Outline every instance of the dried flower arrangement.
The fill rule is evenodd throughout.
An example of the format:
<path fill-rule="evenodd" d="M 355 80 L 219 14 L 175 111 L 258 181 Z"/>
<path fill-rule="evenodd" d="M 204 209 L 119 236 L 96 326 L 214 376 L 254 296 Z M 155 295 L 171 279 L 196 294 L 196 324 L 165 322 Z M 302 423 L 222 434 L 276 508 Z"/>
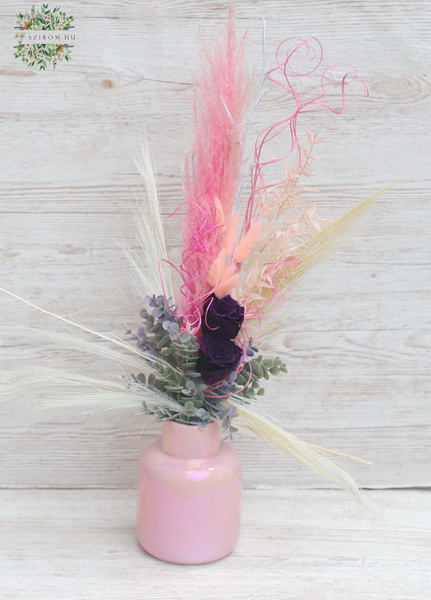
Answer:
<path fill-rule="evenodd" d="M 318 40 L 291 38 L 277 47 L 275 65 L 265 71 L 258 87 L 256 102 L 252 105 L 253 80 L 247 73 L 244 58 L 245 38 L 237 42 L 232 13 L 225 34 L 210 48 L 204 46 L 202 70 L 196 82 L 193 120 L 194 142 L 184 170 L 184 201 L 171 217 L 181 214 L 184 246 L 179 267 L 168 261 L 154 170 L 148 148 L 144 146 L 138 166 L 143 178 L 145 195 L 137 204 L 136 221 L 141 248 L 140 256 L 124 248 L 134 272 L 136 287 L 146 306 L 141 311 L 142 325 L 134 332 L 128 331 L 125 339 L 103 334 L 57 315 L 58 319 L 110 343 L 110 348 L 67 334 L 30 330 L 24 334 L 35 339 L 53 339 L 77 350 L 102 355 L 136 371 L 112 381 L 41 368 L 1 375 L 7 394 L 19 394 L 29 386 L 55 392 L 58 405 L 86 404 L 137 405 L 158 420 L 167 419 L 204 428 L 210 421 L 220 421 L 228 437 L 239 430 L 248 432 L 289 453 L 331 481 L 361 497 L 357 484 L 349 474 L 328 458 L 328 454 L 353 457 L 303 442 L 260 413 L 255 400 L 266 392 L 262 381 L 286 372 L 286 364 L 278 357 L 267 357 L 258 350 L 262 341 L 274 331 L 283 330 L 276 316 L 286 303 L 286 295 L 299 278 L 338 245 L 341 236 L 383 190 L 373 195 L 330 224 L 316 214 L 315 206 L 304 199 L 306 178 L 318 139 L 309 133 L 306 148 L 297 141 L 297 121 L 302 112 L 327 109 L 335 113 L 344 113 L 346 86 L 353 80 L 360 81 L 367 96 L 367 86 L 352 67 L 337 80 L 334 67 L 319 74 L 319 92 L 313 99 L 303 100 L 293 84 L 298 77 L 316 77 L 322 61 L 322 50 Z M 293 112 L 264 129 L 256 139 L 251 167 L 247 170 L 245 153 L 252 117 L 269 84 L 280 86 L 293 100 Z M 283 131 L 290 132 L 290 146 L 283 157 L 264 159 L 267 145 Z M 267 183 L 267 166 L 286 162 L 294 156 L 295 164 L 280 182 Z M 312 54 L 314 62 L 306 73 L 300 73 L 292 64 L 299 53 Z M 342 107 L 338 111 L 328 103 L 328 91 L 335 85 L 341 90 Z M 245 210 L 240 211 L 245 196 Z"/>

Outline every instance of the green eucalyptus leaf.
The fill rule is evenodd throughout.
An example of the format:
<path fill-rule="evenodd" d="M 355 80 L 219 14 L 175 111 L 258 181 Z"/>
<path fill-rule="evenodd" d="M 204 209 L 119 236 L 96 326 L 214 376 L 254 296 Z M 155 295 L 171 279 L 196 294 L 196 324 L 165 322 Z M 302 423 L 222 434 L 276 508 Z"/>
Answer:
<path fill-rule="evenodd" d="M 262 366 L 263 366 L 269 369 L 274 366 L 274 362 L 273 360 L 269 358 L 266 358 L 262 360 Z"/>
<path fill-rule="evenodd" d="M 185 372 L 186 371 L 190 369 L 195 370 L 196 368 L 196 361 L 192 362 L 187 362 L 183 364 L 183 368 Z"/>
<path fill-rule="evenodd" d="M 184 330 L 180 335 L 179 338 L 182 343 L 185 343 L 191 340 L 191 335 L 189 331 L 188 330 Z"/>
<path fill-rule="evenodd" d="M 256 377 L 261 378 L 263 377 L 263 371 L 261 366 L 257 360 L 252 359 L 250 362 L 252 371 L 255 375 Z"/>
<path fill-rule="evenodd" d="M 157 346 L 159 348 L 163 348 L 169 346 L 171 342 L 169 335 L 166 335 L 158 341 Z"/>
<path fill-rule="evenodd" d="M 181 392 L 182 390 L 182 386 L 181 386 L 166 384 L 165 387 L 166 390 L 176 392 Z"/>

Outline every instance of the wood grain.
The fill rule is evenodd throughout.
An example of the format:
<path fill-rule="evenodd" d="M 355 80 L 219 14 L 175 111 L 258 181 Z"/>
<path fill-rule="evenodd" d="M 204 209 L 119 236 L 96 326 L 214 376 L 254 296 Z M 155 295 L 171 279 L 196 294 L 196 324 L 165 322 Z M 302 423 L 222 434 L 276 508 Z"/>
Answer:
<path fill-rule="evenodd" d="M 260 598 L 274 600 L 320 599 L 325 600 L 415 600 L 428 597 L 431 583 L 429 570 L 431 525 L 429 519 L 431 498 L 429 492 L 413 490 L 375 492 L 367 494 L 377 507 L 375 514 L 362 510 L 340 491 L 281 491 L 271 490 L 246 490 L 243 501 L 242 528 L 239 543 L 232 554 L 219 561 L 205 565 L 188 566 L 163 563 L 145 553 L 137 544 L 135 532 L 135 493 L 130 490 L 52 490 L 0 491 L 2 560 L 0 566 L 3 596 L 8 599 L 33 600 L 90 600 L 94 598 L 136 600 L 146 597 L 156 600 L 170 598 L 200 600 L 204 596 L 211 600 L 248 600 Z"/>
<path fill-rule="evenodd" d="M 294 11 L 274 0 L 236 1 L 239 29 L 249 29 L 249 61 L 260 70 L 262 15 L 275 43 L 291 35 L 319 37 L 326 50 L 326 65 L 344 60 L 357 66 L 369 85 L 370 99 L 363 99 L 359 87 L 349 90 L 347 115 L 337 116 L 322 112 L 304 119 L 300 132 L 310 129 L 325 138 L 312 182 L 319 191 L 309 197 L 318 202 L 320 213 L 332 219 L 382 185 L 402 175 L 405 179 L 381 199 L 338 251 L 306 278 L 288 300 L 288 333 L 274 338 L 266 351 L 280 354 L 288 363 L 289 374 L 268 386 L 268 406 L 286 428 L 312 442 L 374 460 L 374 468 L 352 465 L 352 471 L 365 488 L 431 486 L 430 401 L 430 177 L 429 173 L 431 98 L 431 5 L 427 2 L 309 0 L 295 4 Z M 140 302 L 129 281 L 125 259 L 115 240 L 135 245 L 132 218 L 134 195 L 141 181 L 133 163 L 144 135 L 149 139 L 156 163 L 170 257 L 177 261 L 180 241 L 178 221 L 166 218 L 181 200 L 181 162 L 188 150 L 192 72 L 199 58 L 198 27 L 206 40 L 225 19 L 225 1 L 191 0 L 61 2 L 62 8 L 75 16 L 82 42 L 74 48 L 72 63 L 44 73 L 28 70 L 13 58 L 9 42 L 16 11 L 25 9 L 14 0 L 5 0 L 0 9 L 1 62 L 0 67 L 0 251 L 1 285 L 53 312 L 74 318 L 92 328 L 121 334 L 124 323 L 136 328 Z M 150 423 L 142 433 L 145 417 L 128 414 L 48 414 L 39 426 L 23 432 L 21 426 L 37 397 L 0 405 L 0 487 L 129 487 L 134 485 L 136 459 L 142 447 L 157 435 L 158 427 Z M 19 368 L 24 364 L 43 364 L 97 375 L 112 372 L 112 365 L 44 344 L 36 346 L 13 334 L 13 326 L 58 327 L 56 322 L 10 298 L 0 296 L 2 323 L 12 326 L 0 347 L 1 369 Z M 326 486 L 320 479 L 243 435 L 236 441 L 243 457 L 246 488 L 270 485 L 304 488 Z M 256 131 L 290 107 L 281 94 L 267 95 L 259 109 Z"/>

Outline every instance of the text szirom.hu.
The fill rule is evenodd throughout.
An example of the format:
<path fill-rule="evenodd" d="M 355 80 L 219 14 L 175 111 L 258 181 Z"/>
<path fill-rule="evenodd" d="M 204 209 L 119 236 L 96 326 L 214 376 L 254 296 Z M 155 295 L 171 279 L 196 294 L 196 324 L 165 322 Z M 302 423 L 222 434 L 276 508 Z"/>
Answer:
<path fill-rule="evenodd" d="M 62 30 L 57 31 L 53 30 L 49 31 L 49 30 L 32 30 L 28 31 L 19 31 L 14 37 L 23 44 L 33 44 L 72 43 L 76 41 L 76 33 Z"/>

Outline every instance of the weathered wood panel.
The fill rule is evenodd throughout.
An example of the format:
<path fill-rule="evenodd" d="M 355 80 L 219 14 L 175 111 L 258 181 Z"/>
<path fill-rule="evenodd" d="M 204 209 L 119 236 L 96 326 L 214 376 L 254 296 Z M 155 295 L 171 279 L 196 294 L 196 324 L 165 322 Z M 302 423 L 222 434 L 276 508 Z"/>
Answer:
<path fill-rule="evenodd" d="M 430 582 L 430 494 L 425 491 L 376 491 L 368 494 L 379 508 L 375 516 L 356 506 L 342 491 L 305 491 L 247 490 L 244 495 L 241 536 L 235 551 L 224 559 L 207 565 L 189 566 L 166 564 L 148 555 L 137 544 L 135 534 L 135 494 L 129 490 L 39 490 L 11 491 L 1 490 L 0 497 L 2 530 L 1 545 L 4 554 L 0 566 L 3 596 L 8 599 L 57 600 L 127 599 L 136 600 L 146 597 L 158 600 L 174 597 L 180 600 L 200 600 L 204 594 L 209 600 L 267 598 L 274 600 L 320 600 L 415 600 L 429 597 Z"/>
<path fill-rule="evenodd" d="M 325 160 L 316 164 L 314 181 L 321 213 L 334 218 L 381 185 L 401 175 L 407 178 L 379 201 L 342 248 L 308 277 L 289 299 L 288 334 L 273 341 L 268 349 L 280 354 L 288 361 L 289 375 L 268 387 L 268 404 L 288 429 L 312 442 L 375 460 L 374 468 L 351 466 L 363 487 L 430 486 L 430 289 L 429 176 L 431 94 L 429 63 L 431 44 L 431 7 L 425 0 L 376 2 L 310 1 L 296 3 L 294 12 L 285 2 L 237 0 L 239 28 L 250 28 L 250 60 L 260 67 L 262 15 L 266 17 L 275 42 L 291 35 L 316 35 L 325 46 L 327 64 L 345 60 L 356 65 L 370 87 L 370 99 L 361 98 L 358 86 L 348 94 L 348 112 L 344 117 L 321 113 L 305 118 L 301 130 L 311 129 L 326 139 L 318 151 Z M 188 149 L 192 69 L 198 65 L 198 25 L 206 39 L 225 16 L 224 1 L 138 1 L 61 3 L 74 16 L 84 35 L 74 49 L 72 62 L 45 73 L 30 71 L 13 58 L 8 42 L 16 11 L 26 8 L 8 0 L 0 8 L 2 51 L 0 102 L 0 259 L 1 285 L 45 308 L 76 319 L 94 329 L 122 331 L 123 323 L 136 327 L 140 302 L 129 282 L 125 260 L 114 239 L 133 243 L 132 212 L 134 192 L 141 181 L 132 162 L 145 131 L 155 155 L 164 216 L 168 216 L 181 199 L 180 162 Z M 141 447 L 158 433 L 153 424 L 143 431 L 134 414 L 51 415 L 38 427 L 24 433 L 19 427 L 32 402 L 0 405 L 0 486 L 127 487 L 134 485 L 135 465 Z M 272 484 L 303 487 L 327 485 L 316 477 L 243 436 L 236 441 L 244 458 L 246 487 Z M 112 371 L 111 365 L 66 351 L 24 343 L 10 334 L 0 348 L 1 367 L 7 369 L 26 364 L 47 364 L 94 374 Z M 0 297 L 2 324 L 57 327 L 53 320 L 7 297 Z M 263 100 L 256 129 L 290 106 L 278 93 Z M 179 223 L 166 218 L 170 257 L 178 257 Z"/>

